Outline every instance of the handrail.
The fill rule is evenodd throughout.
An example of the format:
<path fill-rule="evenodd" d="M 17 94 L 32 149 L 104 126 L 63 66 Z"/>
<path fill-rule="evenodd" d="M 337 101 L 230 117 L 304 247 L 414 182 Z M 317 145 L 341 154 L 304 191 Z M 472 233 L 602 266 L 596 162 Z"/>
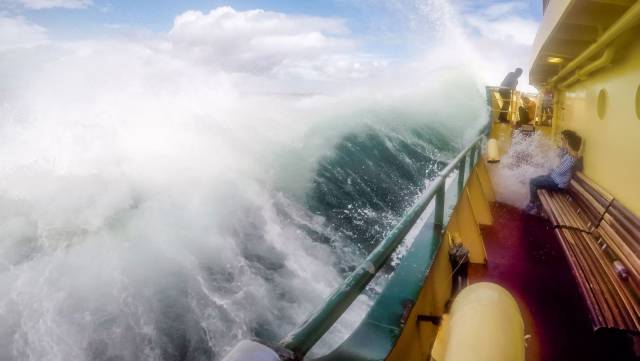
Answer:
<path fill-rule="evenodd" d="M 563 78 L 579 67 L 583 63 L 591 58 L 602 50 L 619 36 L 626 31 L 637 25 L 640 21 L 640 0 L 633 5 L 612 25 L 600 36 L 596 42 L 591 45 L 566 66 L 555 76 L 548 83 L 555 85 Z"/>
<path fill-rule="evenodd" d="M 493 120 L 494 113 L 499 113 L 497 114 L 502 115 L 502 113 L 506 113 L 506 119 L 511 118 L 512 119 L 516 116 L 517 106 L 514 106 L 522 95 L 527 93 L 525 93 L 509 87 L 497 86 L 486 86 L 485 89 L 487 93 L 487 104 L 489 107 L 490 111 L 489 118 L 491 123 Z M 510 104 L 508 110 L 504 110 L 501 108 L 494 109 L 490 94 L 494 93 L 499 93 L 501 98 L 504 103 L 505 99 L 502 95 L 503 89 L 509 91 Z"/>
<path fill-rule="evenodd" d="M 433 199 L 436 198 L 435 213 L 436 224 L 442 225 L 444 210 L 444 192 L 446 179 L 454 169 L 459 168 L 460 178 L 464 179 L 464 170 L 466 166 L 467 154 L 473 150 L 469 163 L 471 169 L 477 161 L 478 145 L 485 135 L 481 135 L 455 157 L 436 177 L 429 188 L 376 248 L 369 255 L 359 267 L 350 274 L 326 301 L 323 306 L 312 314 L 299 326 L 280 342 L 280 346 L 293 353 L 294 359 L 301 359 L 320 339 L 347 309 L 366 287 L 401 243 Z M 462 191 L 459 182 L 458 196 Z"/>
<path fill-rule="evenodd" d="M 611 63 L 617 51 L 617 47 L 614 42 L 614 44 L 607 48 L 604 52 L 601 57 L 587 65 L 580 70 L 577 70 L 573 76 L 558 85 L 558 88 L 563 90 L 568 88 L 569 86 L 578 81 L 586 79 L 589 74 L 607 66 Z"/>

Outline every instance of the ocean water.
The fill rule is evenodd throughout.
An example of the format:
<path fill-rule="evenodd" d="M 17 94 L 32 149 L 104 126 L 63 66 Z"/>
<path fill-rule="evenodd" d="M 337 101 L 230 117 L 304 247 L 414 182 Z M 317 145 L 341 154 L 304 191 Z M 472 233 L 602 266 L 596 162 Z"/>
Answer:
<path fill-rule="evenodd" d="M 408 66 L 400 65 L 375 76 L 311 87 L 213 67 L 183 58 L 157 40 L 97 40 L 53 43 L 0 50 L 0 95 L 0 360 L 86 360 L 218 360 L 243 337 L 277 342 L 315 309 L 382 238 L 418 196 L 434 173 L 476 135 L 487 118 L 483 87 L 467 66 L 438 63 L 429 56 Z M 358 323 L 383 283 L 383 279 L 363 295 L 321 344 L 318 354 L 336 345 Z"/>

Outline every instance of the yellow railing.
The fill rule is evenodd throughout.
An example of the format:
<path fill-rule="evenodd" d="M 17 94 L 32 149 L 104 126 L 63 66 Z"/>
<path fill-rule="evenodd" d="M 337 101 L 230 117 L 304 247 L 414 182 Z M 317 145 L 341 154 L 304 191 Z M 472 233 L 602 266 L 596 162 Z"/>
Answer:
<path fill-rule="evenodd" d="M 551 125 L 551 121 L 553 112 L 552 101 L 538 94 L 523 92 L 502 87 L 496 86 L 487 86 L 486 88 L 488 105 L 490 109 L 490 119 L 492 123 L 500 122 L 503 123 L 509 123 L 515 126 L 525 123 L 533 125 L 542 125 L 546 126 Z M 527 106 L 528 102 L 535 102 L 535 112 L 530 112 Z M 523 119 L 523 112 L 526 112 L 528 119 Z"/>

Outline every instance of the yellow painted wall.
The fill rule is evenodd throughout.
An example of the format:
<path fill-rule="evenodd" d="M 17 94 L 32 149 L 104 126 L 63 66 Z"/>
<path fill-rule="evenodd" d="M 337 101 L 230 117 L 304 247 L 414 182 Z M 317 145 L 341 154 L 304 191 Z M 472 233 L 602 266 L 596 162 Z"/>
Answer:
<path fill-rule="evenodd" d="M 448 258 L 449 248 L 448 238 L 445 233 L 445 238 L 442 242 L 422 289 L 398 340 L 386 361 L 420 361 L 429 360 L 432 346 L 438 332 L 439 327 L 429 322 L 417 322 L 417 315 L 443 316 L 445 309 L 445 305 L 450 298 L 452 290 L 452 269 Z M 470 250 L 471 254 L 470 259 L 473 264 L 475 257 L 480 263 L 484 263 L 486 257 L 481 235 L 472 234 L 477 230 L 479 234 L 477 218 L 473 210 L 488 207 L 494 193 L 483 165 L 484 159 L 475 166 L 470 178 L 477 177 L 479 181 L 467 182 L 463 193 L 465 201 L 460 201 L 454 210 L 449 223 L 446 228 L 447 233 L 458 233 L 463 237 L 462 241 Z M 492 220 L 490 215 L 483 220 L 490 224 Z M 448 191 L 455 191 L 455 183 Z M 472 204 L 485 201 L 486 205 Z M 465 224 L 464 228 L 458 225 Z"/>
<path fill-rule="evenodd" d="M 575 130 L 585 139 L 584 158 L 584 173 L 608 191 L 617 199 L 637 215 L 640 216 L 640 120 L 636 112 L 636 100 L 640 85 L 640 35 L 636 39 L 622 49 L 623 53 L 616 57 L 613 65 L 594 74 L 588 79 L 574 85 L 562 94 L 561 101 L 564 108 L 559 116 L 558 131 L 566 128 Z M 597 112 L 598 94 L 602 88 L 608 93 L 606 111 L 603 119 L 599 119 Z"/>

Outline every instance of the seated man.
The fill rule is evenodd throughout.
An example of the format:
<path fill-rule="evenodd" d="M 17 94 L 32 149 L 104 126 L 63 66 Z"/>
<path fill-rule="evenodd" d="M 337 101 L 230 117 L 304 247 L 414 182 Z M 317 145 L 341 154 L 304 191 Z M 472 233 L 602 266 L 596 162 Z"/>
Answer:
<path fill-rule="evenodd" d="M 549 174 L 536 177 L 530 180 L 530 200 L 525 209 L 526 212 L 537 215 L 540 208 L 540 200 L 537 193 L 538 189 L 559 190 L 567 189 L 574 171 L 582 141 L 582 139 L 576 132 L 569 130 L 563 130 L 561 133 L 561 160 L 558 166 L 552 170 Z"/>

